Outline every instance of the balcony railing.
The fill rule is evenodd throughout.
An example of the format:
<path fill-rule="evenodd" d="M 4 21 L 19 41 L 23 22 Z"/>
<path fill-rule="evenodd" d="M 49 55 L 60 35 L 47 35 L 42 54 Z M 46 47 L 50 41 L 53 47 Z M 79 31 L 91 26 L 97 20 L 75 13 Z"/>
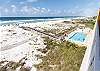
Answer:
<path fill-rule="evenodd" d="M 98 15 L 97 20 L 94 27 L 94 30 L 93 30 L 91 38 L 89 42 L 90 43 L 87 47 L 83 60 L 80 68 L 80 71 L 100 71 L 100 30 L 99 32 L 100 28 L 100 10 L 99 13 L 99 17 Z"/>

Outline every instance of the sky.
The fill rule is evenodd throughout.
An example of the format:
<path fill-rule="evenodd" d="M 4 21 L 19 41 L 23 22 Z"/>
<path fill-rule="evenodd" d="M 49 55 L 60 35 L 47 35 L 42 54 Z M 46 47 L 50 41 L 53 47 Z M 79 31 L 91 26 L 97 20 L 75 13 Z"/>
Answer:
<path fill-rule="evenodd" d="M 21 16 L 27 16 L 38 17 L 43 16 L 41 17 L 50 16 L 93 16 L 98 14 L 98 10 L 100 7 L 100 1 L 98 0 L 0 0 L 0 16 L 16 16 L 14 17 Z"/>

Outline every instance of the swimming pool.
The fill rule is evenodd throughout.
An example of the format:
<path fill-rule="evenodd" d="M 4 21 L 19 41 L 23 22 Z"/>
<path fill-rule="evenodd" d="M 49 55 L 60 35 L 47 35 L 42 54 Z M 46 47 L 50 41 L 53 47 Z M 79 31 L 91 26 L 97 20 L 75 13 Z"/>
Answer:
<path fill-rule="evenodd" d="M 81 32 L 76 32 L 78 33 L 73 34 L 69 39 L 73 41 L 84 42 L 84 41 L 86 37 L 86 35 L 85 34 Z"/>

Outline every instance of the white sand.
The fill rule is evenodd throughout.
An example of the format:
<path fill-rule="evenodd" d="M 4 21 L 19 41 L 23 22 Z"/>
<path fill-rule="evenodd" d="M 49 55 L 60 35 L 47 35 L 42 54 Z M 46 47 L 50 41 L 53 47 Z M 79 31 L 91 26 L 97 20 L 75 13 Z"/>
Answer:
<path fill-rule="evenodd" d="M 46 47 L 46 45 L 44 45 L 44 42 L 42 38 L 41 39 L 41 35 L 39 35 L 34 32 L 23 30 L 23 29 L 18 27 L 18 26 L 11 25 L 7 26 L 8 25 L 4 26 L 0 26 L 0 38 L 1 36 L 0 41 L 1 48 L 0 51 L 0 61 L 5 61 L 3 60 L 18 62 L 24 57 L 28 58 L 26 59 L 28 60 L 24 60 L 26 64 L 23 66 L 27 67 L 31 67 L 31 71 L 36 71 L 36 67 L 35 69 L 34 64 L 38 64 L 42 62 L 42 60 L 37 58 L 35 55 L 40 55 L 44 56 L 47 54 L 44 54 L 37 50 L 38 49 L 42 48 L 40 49 L 42 49 Z M 61 22 L 62 21 L 50 21 L 48 22 L 43 22 L 33 23 L 19 24 L 19 26 L 25 26 L 35 28 L 42 31 L 44 30 L 41 28 L 50 29 L 58 27 L 53 25 L 53 24 Z M 21 43 L 25 41 L 28 41 L 24 43 Z M 18 69 L 21 67 L 17 68 Z"/>
<path fill-rule="evenodd" d="M 31 71 L 36 71 L 36 67 L 35 69 L 34 64 L 38 64 L 42 62 L 42 60 L 37 58 L 35 55 L 41 55 L 45 56 L 47 54 L 44 54 L 39 51 L 36 50 L 40 48 L 42 49 L 46 47 L 46 45 L 44 45 L 44 42 L 42 37 L 41 39 L 41 35 L 40 35 L 35 32 L 28 31 L 24 30 L 21 28 L 20 28 L 17 26 L 9 25 L 11 26 L 0 26 L 0 38 L 1 36 L 0 41 L 1 49 L 3 48 L 5 49 L 2 51 L 0 51 L 0 61 L 6 60 L 11 61 L 17 62 L 23 58 L 24 57 L 25 57 L 28 59 L 26 60 L 25 61 L 26 64 L 23 66 L 27 67 L 31 67 Z M 55 21 L 43 22 L 33 23 L 19 24 L 19 26 L 25 26 L 30 27 L 43 31 L 43 29 L 49 30 L 52 29 L 58 29 L 62 30 L 67 29 L 71 27 L 75 26 L 75 24 L 72 24 L 68 23 L 70 24 L 61 23 L 65 20 L 60 20 L 58 21 L 59 20 Z M 15 46 L 15 45 L 17 42 L 18 44 Z M 21 43 L 23 42 L 25 41 L 25 43 Z M 7 47 L 9 49 L 4 48 Z M 12 47 L 10 46 L 14 46 L 15 47 Z M 18 69 L 21 67 L 17 68 Z M 18 71 L 17 69 L 16 71 Z"/>
<path fill-rule="evenodd" d="M 5 47 L 5 46 L 9 45 L 8 47 L 10 47 L 10 45 L 12 45 L 22 41 L 21 42 L 26 39 L 26 38 L 27 42 L 23 43 L 21 45 L 18 45 L 18 46 L 6 50 L 6 47 L 4 51 L 0 51 L 0 61 L 8 60 L 7 61 L 14 61 L 14 62 L 19 62 L 19 60 L 21 60 L 23 57 L 26 57 L 27 58 L 27 60 L 25 60 L 25 62 L 26 64 L 25 64 L 25 67 L 32 67 L 33 70 L 32 71 L 36 71 L 36 68 L 33 67 L 34 64 L 38 64 L 42 62 L 42 60 L 41 59 L 39 59 L 35 55 L 43 55 L 44 56 L 45 54 L 41 53 L 41 52 L 36 50 L 36 49 L 42 48 L 42 49 L 46 47 L 46 45 L 44 45 L 43 41 L 44 42 L 43 39 L 41 38 L 41 36 L 36 34 L 36 33 L 33 33 L 28 31 L 26 31 L 16 26 L 12 26 L 11 24 L 10 26 L 5 26 L 4 28 L 3 26 L 0 26 L 1 34 L 0 36 L 1 38 L 0 38 L 0 45 L 1 45 L 1 49 L 2 49 L 2 47 Z M 27 40 L 28 38 L 31 38 L 30 40 Z M 9 32 L 9 30 L 13 30 Z M 13 34 L 13 33 L 16 33 L 16 34 Z M 31 37 L 33 37 L 32 39 Z M 37 44 L 37 45 L 36 45 Z"/>

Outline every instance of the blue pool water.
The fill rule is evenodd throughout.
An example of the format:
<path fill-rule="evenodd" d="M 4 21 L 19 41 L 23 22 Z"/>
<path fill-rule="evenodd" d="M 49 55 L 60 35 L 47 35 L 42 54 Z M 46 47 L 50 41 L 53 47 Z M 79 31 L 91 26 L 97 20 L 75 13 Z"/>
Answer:
<path fill-rule="evenodd" d="M 70 40 L 75 41 L 84 42 L 84 41 L 86 37 L 86 35 L 80 32 L 76 33 L 69 38 Z"/>

